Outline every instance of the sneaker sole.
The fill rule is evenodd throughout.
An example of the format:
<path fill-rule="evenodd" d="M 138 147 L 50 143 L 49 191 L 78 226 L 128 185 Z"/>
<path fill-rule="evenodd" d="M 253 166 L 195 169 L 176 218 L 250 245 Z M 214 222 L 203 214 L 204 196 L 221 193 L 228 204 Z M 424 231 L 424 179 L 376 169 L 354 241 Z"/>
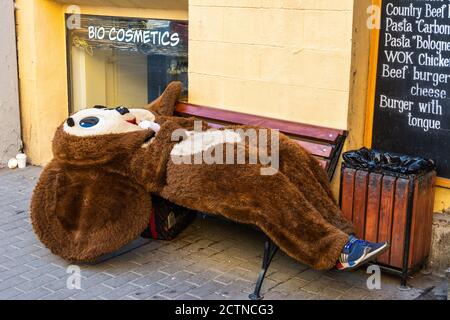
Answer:
<path fill-rule="evenodd" d="M 360 261 L 355 264 L 354 266 L 348 267 L 341 269 L 335 269 L 341 272 L 350 271 L 360 267 L 366 263 L 369 262 L 378 256 L 386 251 L 390 248 L 390 246 L 387 242 L 386 245 L 370 253 Z"/>

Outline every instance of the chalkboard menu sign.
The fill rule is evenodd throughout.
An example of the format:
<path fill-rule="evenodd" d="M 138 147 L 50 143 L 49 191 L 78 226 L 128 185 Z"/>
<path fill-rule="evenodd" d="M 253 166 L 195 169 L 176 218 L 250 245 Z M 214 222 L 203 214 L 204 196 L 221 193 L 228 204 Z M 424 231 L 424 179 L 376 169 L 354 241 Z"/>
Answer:
<path fill-rule="evenodd" d="M 372 140 L 372 147 L 380 150 L 420 156 L 435 160 L 440 178 L 450 178 L 450 1 L 404 0 L 382 0 L 381 5 L 381 27 L 379 36 L 374 105 Z"/>

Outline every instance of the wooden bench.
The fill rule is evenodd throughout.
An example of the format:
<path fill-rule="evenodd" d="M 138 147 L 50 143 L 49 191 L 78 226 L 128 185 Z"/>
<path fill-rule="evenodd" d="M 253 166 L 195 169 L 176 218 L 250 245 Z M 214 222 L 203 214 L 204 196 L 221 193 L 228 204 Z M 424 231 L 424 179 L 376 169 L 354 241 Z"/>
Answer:
<path fill-rule="evenodd" d="M 347 134 L 344 130 L 322 127 L 284 120 L 280 120 L 259 116 L 192 104 L 179 102 L 176 107 L 175 115 L 183 117 L 195 117 L 206 122 L 213 128 L 219 128 L 226 125 L 234 124 L 259 126 L 265 128 L 277 129 L 294 140 L 318 159 L 321 164 L 328 174 L 330 182 L 334 174 Z M 265 277 L 268 268 L 278 248 L 268 237 L 264 245 L 264 251 L 262 264 L 262 268 L 259 274 L 254 291 L 249 297 L 253 300 L 259 300 L 263 298 L 260 293 L 261 287 Z"/>
<path fill-rule="evenodd" d="M 277 129 L 295 141 L 317 158 L 327 172 L 331 181 L 337 165 L 347 134 L 344 130 L 322 127 L 295 122 L 270 118 L 220 109 L 179 102 L 176 107 L 175 115 L 183 117 L 195 117 L 205 121 L 212 127 L 219 128 L 226 125 L 236 124 L 245 125 L 253 125 L 265 128 Z"/>

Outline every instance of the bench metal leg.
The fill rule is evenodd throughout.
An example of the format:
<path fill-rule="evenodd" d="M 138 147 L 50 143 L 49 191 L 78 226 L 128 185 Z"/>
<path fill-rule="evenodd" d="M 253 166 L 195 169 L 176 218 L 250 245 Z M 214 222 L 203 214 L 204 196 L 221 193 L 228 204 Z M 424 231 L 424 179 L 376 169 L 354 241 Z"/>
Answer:
<path fill-rule="evenodd" d="M 268 237 L 265 242 L 264 248 L 264 252 L 262 264 L 262 268 L 259 274 L 256 284 L 255 289 L 253 293 L 248 296 L 252 300 L 262 300 L 263 298 L 264 297 L 260 295 L 261 288 L 267 271 L 273 258 L 276 253 L 278 249 L 278 246 L 273 243 Z"/>

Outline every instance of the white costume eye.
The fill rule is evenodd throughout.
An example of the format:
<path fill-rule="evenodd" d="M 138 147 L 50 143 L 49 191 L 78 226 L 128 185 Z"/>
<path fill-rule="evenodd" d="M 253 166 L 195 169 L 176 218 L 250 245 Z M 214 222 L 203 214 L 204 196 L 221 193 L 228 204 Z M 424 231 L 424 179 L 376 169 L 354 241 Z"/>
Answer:
<path fill-rule="evenodd" d="M 99 120 L 99 118 L 95 117 L 87 117 L 80 120 L 79 125 L 84 128 L 90 128 L 98 124 Z"/>
<path fill-rule="evenodd" d="M 81 110 L 69 117 L 64 124 L 64 131 L 72 135 L 81 137 L 108 134 L 114 134 L 130 132 L 141 130 L 144 130 L 136 124 L 138 124 L 145 120 L 154 121 L 155 117 L 151 112 L 143 109 L 128 109 L 124 107 L 120 107 L 112 109 L 102 108 L 93 108 Z"/>

